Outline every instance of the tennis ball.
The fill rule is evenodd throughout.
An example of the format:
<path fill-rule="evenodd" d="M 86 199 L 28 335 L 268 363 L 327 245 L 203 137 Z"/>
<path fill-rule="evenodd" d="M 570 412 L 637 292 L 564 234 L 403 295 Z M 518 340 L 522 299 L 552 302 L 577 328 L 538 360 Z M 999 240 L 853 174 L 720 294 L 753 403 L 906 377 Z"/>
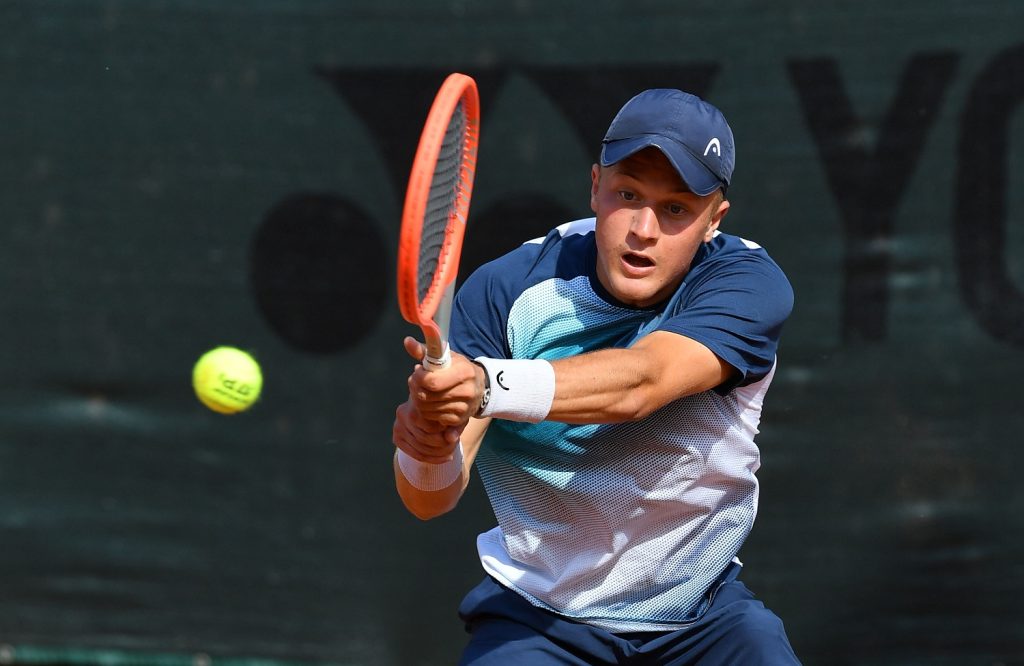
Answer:
<path fill-rule="evenodd" d="M 211 410 L 223 414 L 234 414 L 248 409 L 257 401 L 262 388 L 262 374 L 260 366 L 252 356 L 236 347 L 220 346 L 207 352 L 200 357 L 193 369 L 193 386 L 198 399 Z"/>

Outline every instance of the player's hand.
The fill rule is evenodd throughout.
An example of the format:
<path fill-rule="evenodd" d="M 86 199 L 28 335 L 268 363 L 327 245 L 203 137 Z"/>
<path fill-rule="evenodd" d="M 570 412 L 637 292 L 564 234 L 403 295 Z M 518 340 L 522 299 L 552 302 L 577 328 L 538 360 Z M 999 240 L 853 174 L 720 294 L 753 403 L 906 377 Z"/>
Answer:
<path fill-rule="evenodd" d="M 427 371 L 418 363 L 408 380 L 410 401 L 422 418 L 444 425 L 462 429 L 479 410 L 484 388 L 483 370 L 467 358 L 457 353 L 451 352 L 451 366 L 440 370 Z M 405 350 L 418 361 L 424 357 L 425 346 L 408 336 L 404 341 Z"/>
<path fill-rule="evenodd" d="M 393 443 L 410 456 L 422 462 L 433 464 L 441 464 L 450 460 L 459 441 L 461 429 L 442 425 L 422 418 L 410 400 L 397 407 L 393 430 Z"/>

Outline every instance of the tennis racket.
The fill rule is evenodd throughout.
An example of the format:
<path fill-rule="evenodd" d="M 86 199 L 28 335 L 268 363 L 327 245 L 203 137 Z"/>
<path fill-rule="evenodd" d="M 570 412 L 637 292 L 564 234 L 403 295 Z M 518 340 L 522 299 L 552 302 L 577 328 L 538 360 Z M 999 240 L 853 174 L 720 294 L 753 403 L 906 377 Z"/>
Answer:
<path fill-rule="evenodd" d="M 399 239 L 397 284 L 399 308 L 405 320 L 421 328 L 426 346 L 423 364 L 427 370 L 443 369 L 449 365 L 448 329 L 456 280 L 475 174 L 480 120 L 478 91 L 474 80 L 465 74 L 453 73 L 447 77 L 436 95 L 425 124 L 414 159 L 405 198 Z"/>

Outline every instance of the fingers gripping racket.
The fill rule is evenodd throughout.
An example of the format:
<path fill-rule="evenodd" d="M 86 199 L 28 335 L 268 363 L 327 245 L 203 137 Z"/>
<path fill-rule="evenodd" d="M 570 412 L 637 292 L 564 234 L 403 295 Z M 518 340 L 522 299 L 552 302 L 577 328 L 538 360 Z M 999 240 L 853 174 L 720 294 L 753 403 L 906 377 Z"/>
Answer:
<path fill-rule="evenodd" d="M 414 159 L 405 199 L 399 240 L 397 285 L 400 311 L 407 322 L 421 327 L 427 349 L 423 364 L 429 371 L 449 366 L 448 328 L 475 172 L 480 120 L 478 91 L 474 79 L 456 72 L 447 77 L 436 95 L 425 124 Z"/>

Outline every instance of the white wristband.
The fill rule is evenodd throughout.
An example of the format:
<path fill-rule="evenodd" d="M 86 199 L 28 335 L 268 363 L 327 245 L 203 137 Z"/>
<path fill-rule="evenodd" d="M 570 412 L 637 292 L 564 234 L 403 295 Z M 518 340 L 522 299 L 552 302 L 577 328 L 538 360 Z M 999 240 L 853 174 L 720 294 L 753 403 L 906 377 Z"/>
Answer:
<path fill-rule="evenodd" d="M 396 455 L 400 472 L 414 488 L 424 491 L 435 491 L 444 489 L 451 485 L 458 479 L 463 467 L 463 450 L 461 440 L 454 451 L 452 460 L 439 464 L 425 463 L 414 458 L 407 454 L 401 449 L 397 449 Z"/>
<path fill-rule="evenodd" d="M 494 417 L 509 420 L 536 423 L 543 421 L 550 411 L 555 393 L 555 373 L 551 363 L 542 359 L 498 359 L 479 357 L 473 360 L 483 367 L 487 375 L 489 394 L 478 415 L 482 417 Z"/>

